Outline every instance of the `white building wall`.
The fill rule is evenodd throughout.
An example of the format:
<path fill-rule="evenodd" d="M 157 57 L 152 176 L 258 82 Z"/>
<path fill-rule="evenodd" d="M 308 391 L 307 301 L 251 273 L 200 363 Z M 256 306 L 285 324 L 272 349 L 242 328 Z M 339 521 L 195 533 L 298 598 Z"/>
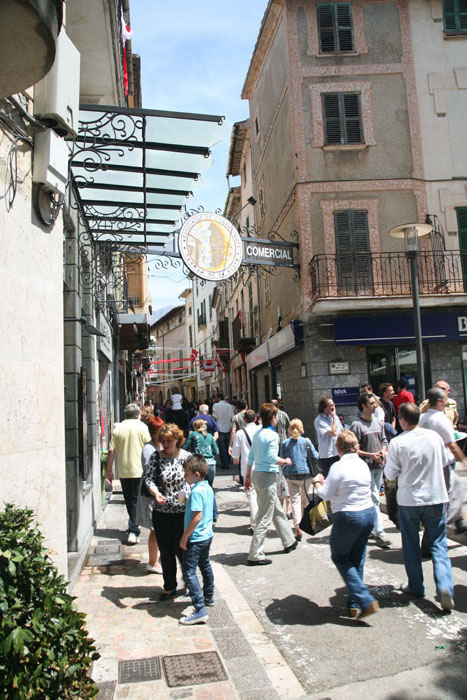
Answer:
<path fill-rule="evenodd" d="M 2 291 L 2 303 L 0 308 L 0 383 L 2 390 L 0 417 L 2 436 L 0 448 L 0 503 L 8 502 L 33 509 L 51 555 L 62 574 L 67 574 L 67 560 L 63 380 L 63 242 L 62 238 L 63 224 L 61 215 L 50 230 L 40 226 L 32 209 L 31 148 L 20 143 L 18 149 L 18 187 L 15 199 L 8 212 L 3 196 L 0 208 L 0 280 Z M 8 152 L 12 141 L 6 131 L 0 131 L 0 177 L 2 196 L 5 191 Z"/>
<path fill-rule="evenodd" d="M 446 38 L 443 31 L 442 2 L 413 0 L 409 4 L 417 94 L 421 132 L 421 145 L 423 156 L 425 176 L 427 183 L 428 211 L 438 215 L 445 232 L 457 233 L 455 206 L 467 206 L 467 193 L 465 181 L 452 180 L 457 177 L 465 177 L 467 170 L 467 141 L 465 137 L 467 106 L 467 61 L 466 38 Z M 449 248 L 458 248 L 457 237 L 448 237 L 447 242 Z"/>

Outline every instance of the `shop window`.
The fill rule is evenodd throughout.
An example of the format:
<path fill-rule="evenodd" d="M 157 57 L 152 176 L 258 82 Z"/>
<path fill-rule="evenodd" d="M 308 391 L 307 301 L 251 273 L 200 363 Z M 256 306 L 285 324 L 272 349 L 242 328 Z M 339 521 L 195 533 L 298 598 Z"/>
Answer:
<path fill-rule="evenodd" d="M 443 15 L 444 31 L 447 36 L 467 34 L 467 0 L 443 0 Z"/>
<path fill-rule="evenodd" d="M 416 354 L 416 348 L 414 344 L 406 344 L 402 345 L 383 345 L 367 347 L 368 379 L 377 395 L 380 382 L 391 382 L 396 390 L 398 380 L 403 377 L 406 381 L 408 390 L 413 393 L 417 402 L 421 401 L 424 397 L 420 397 L 418 393 L 418 368 Z M 429 387 L 431 383 L 428 347 L 423 345 L 425 376 L 425 386 Z"/>
<path fill-rule="evenodd" d="M 270 388 L 269 374 L 265 374 L 267 375 L 264 375 L 264 390 L 265 402 L 270 402 L 271 399 Z"/>
<path fill-rule="evenodd" d="M 337 92 L 335 93 L 322 93 L 324 126 L 325 138 L 325 145 L 346 145 L 359 144 L 363 143 L 363 131 L 361 117 L 360 94 L 356 93 L 352 93 Z"/>
<path fill-rule="evenodd" d="M 339 294 L 349 296 L 356 296 L 360 293 L 373 288 L 373 280 L 370 251 L 367 210 L 350 210 L 334 211 L 334 222 L 336 249 L 336 263 Z"/>
<path fill-rule="evenodd" d="M 319 43 L 320 53 L 329 53 L 354 52 L 352 20 L 352 7 L 350 3 L 324 3 L 317 5 L 317 16 L 319 36 Z"/>

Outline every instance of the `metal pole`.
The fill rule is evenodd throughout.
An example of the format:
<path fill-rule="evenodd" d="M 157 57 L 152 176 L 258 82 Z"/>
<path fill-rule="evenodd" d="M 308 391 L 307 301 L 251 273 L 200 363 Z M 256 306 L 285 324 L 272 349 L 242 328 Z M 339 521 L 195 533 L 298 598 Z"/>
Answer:
<path fill-rule="evenodd" d="M 120 337 L 120 328 L 117 322 L 115 334 L 114 357 L 114 363 L 115 361 L 114 370 L 114 401 L 115 411 L 114 422 L 120 422 L 120 388 L 119 365 L 119 353 L 120 349 L 119 345 Z"/>
<path fill-rule="evenodd" d="M 419 297 L 418 272 L 417 263 L 418 255 L 418 251 L 411 251 L 406 253 L 410 263 L 414 320 L 414 324 L 416 347 L 416 353 L 418 369 L 418 385 L 419 393 L 418 398 L 421 402 L 425 397 L 425 386 L 424 363 L 422 337 L 421 319 Z"/>

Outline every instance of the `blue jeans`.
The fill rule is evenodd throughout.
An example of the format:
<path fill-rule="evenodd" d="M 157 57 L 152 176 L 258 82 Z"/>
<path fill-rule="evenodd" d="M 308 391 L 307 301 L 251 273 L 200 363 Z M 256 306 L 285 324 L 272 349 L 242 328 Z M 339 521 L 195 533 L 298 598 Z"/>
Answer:
<path fill-rule="evenodd" d="M 182 567 L 184 581 L 189 590 L 190 595 L 196 612 L 204 610 L 205 606 L 205 600 L 212 600 L 214 593 L 214 578 L 209 556 L 212 538 L 197 542 L 188 542 L 187 547 L 183 554 Z M 203 589 L 202 591 L 195 571 L 199 565 L 203 581 Z"/>
<path fill-rule="evenodd" d="M 404 563 L 408 578 L 408 584 L 410 592 L 417 596 L 423 596 L 425 593 L 419 537 L 419 526 L 421 521 L 425 528 L 424 540 L 426 547 L 431 549 L 434 578 L 438 595 L 443 590 L 448 591 L 453 597 L 453 583 L 450 559 L 449 560 L 446 533 L 446 509 L 445 504 L 436 504 L 421 506 L 398 506 L 398 519 L 401 532 Z"/>
<path fill-rule="evenodd" d="M 332 559 L 348 589 L 348 607 L 357 607 L 364 610 L 375 600 L 363 582 L 364 565 L 366 554 L 366 548 L 369 536 L 372 530 L 375 518 L 375 508 L 373 507 L 360 511 L 342 511 L 333 513 L 333 525 L 330 540 Z"/>
<path fill-rule="evenodd" d="M 216 473 L 216 466 L 215 462 L 212 464 L 208 463 L 208 471 L 207 480 L 213 490 L 214 497 L 213 506 L 213 521 L 217 521 L 219 513 L 216 499 L 215 492 L 213 488 L 213 484 Z"/>
<path fill-rule="evenodd" d="M 224 469 L 228 469 L 230 457 L 228 451 L 229 442 L 230 438 L 230 432 L 219 432 L 218 443 L 219 450 L 220 454 L 221 468 Z"/>

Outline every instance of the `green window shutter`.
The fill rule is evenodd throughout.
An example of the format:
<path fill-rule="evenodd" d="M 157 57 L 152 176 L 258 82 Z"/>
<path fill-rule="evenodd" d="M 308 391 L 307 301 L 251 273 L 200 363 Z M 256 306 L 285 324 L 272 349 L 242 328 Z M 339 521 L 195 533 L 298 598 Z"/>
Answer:
<path fill-rule="evenodd" d="M 461 260 L 464 283 L 464 287 L 467 288 L 467 207 L 460 207 L 456 209 L 458 225 L 458 229 L 459 245 Z"/>
<path fill-rule="evenodd" d="M 365 292 L 372 287 L 372 270 L 369 241 L 368 218 L 367 211 L 361 210 L 344 210 L 334 212 L 337 265 L 337 273 L 339 290 L 341 294 L 354 295 Z"/>
<path fill-rule="evenodd" d="M 467 0 L 457 0 L 458 8 L 459 28 L 461 33 L 467 33 Z"/>
<path fill-rule="evenodd" d="M 362 129 L 360 111 L 360 95 L 356 93 L 354 94 L 342 94 L 343 110 L 345 122 L 345 127 L 346 137 L 345 142 L 349 144 L 362 143 Z"/>
<path fill-rule="evenodd" d="M 350 52 L 354 50 L 353 41 L 352 16 L 351 3 L 321 3 L 317 5 L 317 15 L 320 51 L 322 53 Z"/>
<path fill-rule="evenodd" d="M 339 93 L 326 93 L 322 95 L 324 124 L 325 132 L 325 144 L 339 144 L 343 143 L 343 136 L 341 127 L 341 123 L 339 99 Z"/>
<path fill-rule="evenodd" d="M 338 3 L 335 6 L 336 19 L 338 43 L 338 50 L 341 52 L 350 52 L 354 50 L 352 24 L 352 9 L 350 4 Z"/>
<path fill-rule="evenodd" d="M 447 35 L 453 35 L 467 33 L 467 0 L 443 0 L 443 14 L 444 30 Z"/>
<path fill-rule="evenodd" d="M 334 28 L 334 17 L 333 6 L 330 2 L 326 4 L 321 4 L 317 5 L 318 29 L 319 34 L 320 52 L 323 53 L 331 52 L 332 53 L 336 51 Z"/>
<path fill-rule="evenodd" d="M 323 93 L 322 99 L 325 139 L 325 145 L 339 144 L 341 145 L 363 143 L 363 132 L 361 120 L 360 101 L 360 95 L 357 93 Z"/>

